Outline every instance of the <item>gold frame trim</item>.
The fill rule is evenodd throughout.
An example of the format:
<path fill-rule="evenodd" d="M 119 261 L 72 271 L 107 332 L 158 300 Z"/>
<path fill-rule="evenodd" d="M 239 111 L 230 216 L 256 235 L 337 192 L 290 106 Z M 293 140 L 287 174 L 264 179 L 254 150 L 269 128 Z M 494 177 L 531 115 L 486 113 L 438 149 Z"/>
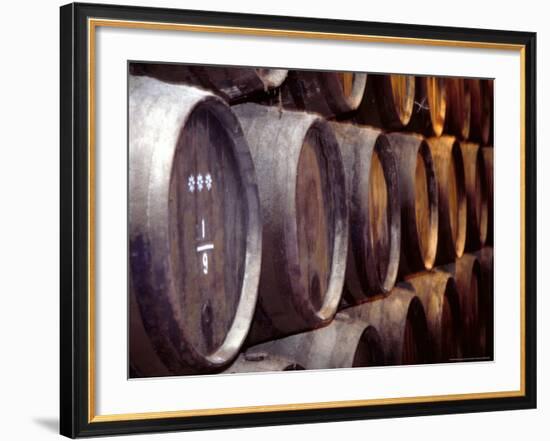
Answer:
<path fill-rule="evenodd" d="M 88 175 L 88 320 L 88 423 L 221 415 L 299 410 L 325 409 L 379 405 L 434 402 L 515 397 L 525 396 L 525 206 L 525 130 L 526 126 L 525 113 L 525 45 L 467 41 L 430 39 L 336 33 L 328 33 L 241 27 L 198 25 L 102 19 L 88 18 L 88 25 L 88 162 L 89 166 Z M 456 47 L 519 51 L 520 55 L 520 204 L 521 211 L 520 224 L 520 352 L 520 390 L 461 394 L 335 401 L 238 407 L 228 408 L 202 409 L 101 415 L 95 414 L 95 176 L 95 36 L 97 27 L 107 27 L 211 33 L 220 33 L 257 36 L 320 39 L 428 46 Z"/>

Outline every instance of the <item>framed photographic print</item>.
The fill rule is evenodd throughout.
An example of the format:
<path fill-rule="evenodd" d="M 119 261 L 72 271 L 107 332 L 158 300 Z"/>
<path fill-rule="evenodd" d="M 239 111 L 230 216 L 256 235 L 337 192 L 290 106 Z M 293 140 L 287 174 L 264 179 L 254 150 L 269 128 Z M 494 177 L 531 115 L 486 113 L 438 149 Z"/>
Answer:
<path fill-rule="evenodd" d="M 61 7 L 61 433 L 70 437 L 249 426 L 531 408 L 536 406 L 536 258 L 535 33 L 83 4 L 72 4 Z"/>

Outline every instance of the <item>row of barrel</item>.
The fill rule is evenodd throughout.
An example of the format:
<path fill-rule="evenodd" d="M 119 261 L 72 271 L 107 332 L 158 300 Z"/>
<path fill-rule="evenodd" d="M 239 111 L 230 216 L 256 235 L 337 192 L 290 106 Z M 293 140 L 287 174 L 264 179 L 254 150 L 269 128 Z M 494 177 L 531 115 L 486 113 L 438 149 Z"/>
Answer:
<path fill-rule="evenodd" d="M 135 377 L 260 370 L 334 367 L 450 361 L 492 355 L 490 332 L 492 291 L 487 280 L 492 272 L 492 248 L 481 248 L 492 243 L 492 149 L 471 141 L 472 133 L 426 137 L 419 133 L 390 132 L 357 123 L 359 110 L 374 95 L 377 110 L 369 112 L 386 121 L 377 125 L 392 130 L 383 110 L 388 93 L 383 84 L 398 91 L 416 84 L 417 122 L 422 116 L 432 121 L 433 108 L 418 96 L 420 79 L 409 82 L 387 76 L 306 72 L 283 71 L 130 64 L 129 98 L 130 190 L 130 374 Z M 363 95 L 356 109 L 338 108 L 338 89 L 353 97 L 362 83 Z M 435 90 L 439 77 L 426 81 L 426 90 Z M 405 109 L 406 102 L 393 99 L 395 109 Z M 445 102 L 453 95 L 445 79 Z M 397 129 L 409 130 L 413 115 Z M 440 135 L 449 124 L 423 125 L 441 128 Z M 449 105 L 444 119 L 451 122 Z M 289 89 L 293 100 L 283 98 Z M 427 136 L 431 131 L 416 129 Z"/>
<path fill-rule="evenodd" d="M 191 85 L 209 90 L 217 94 L 230 104 L 253 101 L 261 104 L 278 105 L 290 110 L 303 110 L 317 113 L 328 119 L 345 119 L 359 124 L 380 127 L 387 130 L 415 132 L 428 136 L 452 135 L 461 140 L 469 140 L 485 145 L 493 145 L 493 79 L 487 79 L 405 75 L 401 74 L 370 74 L 354 72 L 339 72 L 304 70 L 260 69 L 176 64 L 131 63 L 130 73 L 136 75 L 147 75 L 170 83 Z"/>
<path fill-rule="evenodd" d="M 382 295 L 360 304 L 341 309 L 327 326 L 263 343 L 247 348 L 225 372 L 232 373 L 363 367 L 491 360 L 493 352 L 493 277 L 493 250 L 488 246 L 473 254 L 466 253 L 454 263 L 440 267 L 433 271 L 413 275 L 400 282 L 386 295 Z"/>

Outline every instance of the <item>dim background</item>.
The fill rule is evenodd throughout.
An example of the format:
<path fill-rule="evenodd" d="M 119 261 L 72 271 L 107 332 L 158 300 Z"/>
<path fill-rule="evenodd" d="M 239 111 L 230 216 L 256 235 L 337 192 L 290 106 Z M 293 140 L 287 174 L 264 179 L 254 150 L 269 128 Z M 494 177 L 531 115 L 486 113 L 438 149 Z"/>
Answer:
<path fill-rule="evenodd" d="M 3 5 L 0 32 L 0 317 L 0 408 L 1 414 L 0 433 L 2 439 L 48 440 L 57 438 L 58 427 L 59 241 L 59 6 L 66 2 L 44 0 L 12 2 Z M 550 178 L 542 175 L 549 170 L 550 131 L 547 127 L 550 120 L 550 13 L 543 2 L 531 0 L 509 3 L 464 0 L 451 2 L 397 0 L 360 2 L 356 0 L 301 2 L 290 0 L 267 2 L 247 0 L 149 0 L 145 1 L 113 0 L 106 3 L 237 12 L 410 23 L 533 31 L 538 32 L 538 226 L 538 410 L 421 417 L 216 431 L 130 436 L 122 439 L 197 440 L 283 440 L 304 439 L 327 440 L 349 438 L 428 440 L 503 439 L 544 439 L 550 435 L 550 403 L 548 339 L 550 332 L 550 320 L 543 320 L 550 312 L 546 297 L 548 264 L 543 259 L 544 250 L 550 247 L 545 229 L 550 213 L 543 203 Z"/>

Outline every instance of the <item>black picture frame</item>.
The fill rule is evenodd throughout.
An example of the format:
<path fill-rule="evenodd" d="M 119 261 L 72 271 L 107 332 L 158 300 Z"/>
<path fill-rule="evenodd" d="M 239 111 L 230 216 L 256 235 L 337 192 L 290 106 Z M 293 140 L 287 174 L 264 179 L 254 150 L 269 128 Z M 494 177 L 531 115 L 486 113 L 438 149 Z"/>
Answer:
<path fill-rule="evenodd" d="M 60 431 L 63 436 L 75 437 L 170 431 L 227 428 L 412 416 L 535 408 L 536 404 L 536 136 L 536 33 L 460 28 L 259 15 L 92 4 L 70 4 L 61 7 L 60 14 L 60 277 Z M 378 405 L 321 409 L 276 411 L 217 415 L 108 421 L 94 420 L 89 408 L 88 375 L 89 348 L 88 255 L 88 130 L 88 60 L 87 21 L 90 17 L 121 20 L 179 23 L 298 31 L 318 33 L 335 33 L 490 43 L 521 46 L 524 53 L 525 140 L 524 223 L 525 252 L 524 259 L 524 289 L 525 295 L 524 394 L 520 396 Z"/>

